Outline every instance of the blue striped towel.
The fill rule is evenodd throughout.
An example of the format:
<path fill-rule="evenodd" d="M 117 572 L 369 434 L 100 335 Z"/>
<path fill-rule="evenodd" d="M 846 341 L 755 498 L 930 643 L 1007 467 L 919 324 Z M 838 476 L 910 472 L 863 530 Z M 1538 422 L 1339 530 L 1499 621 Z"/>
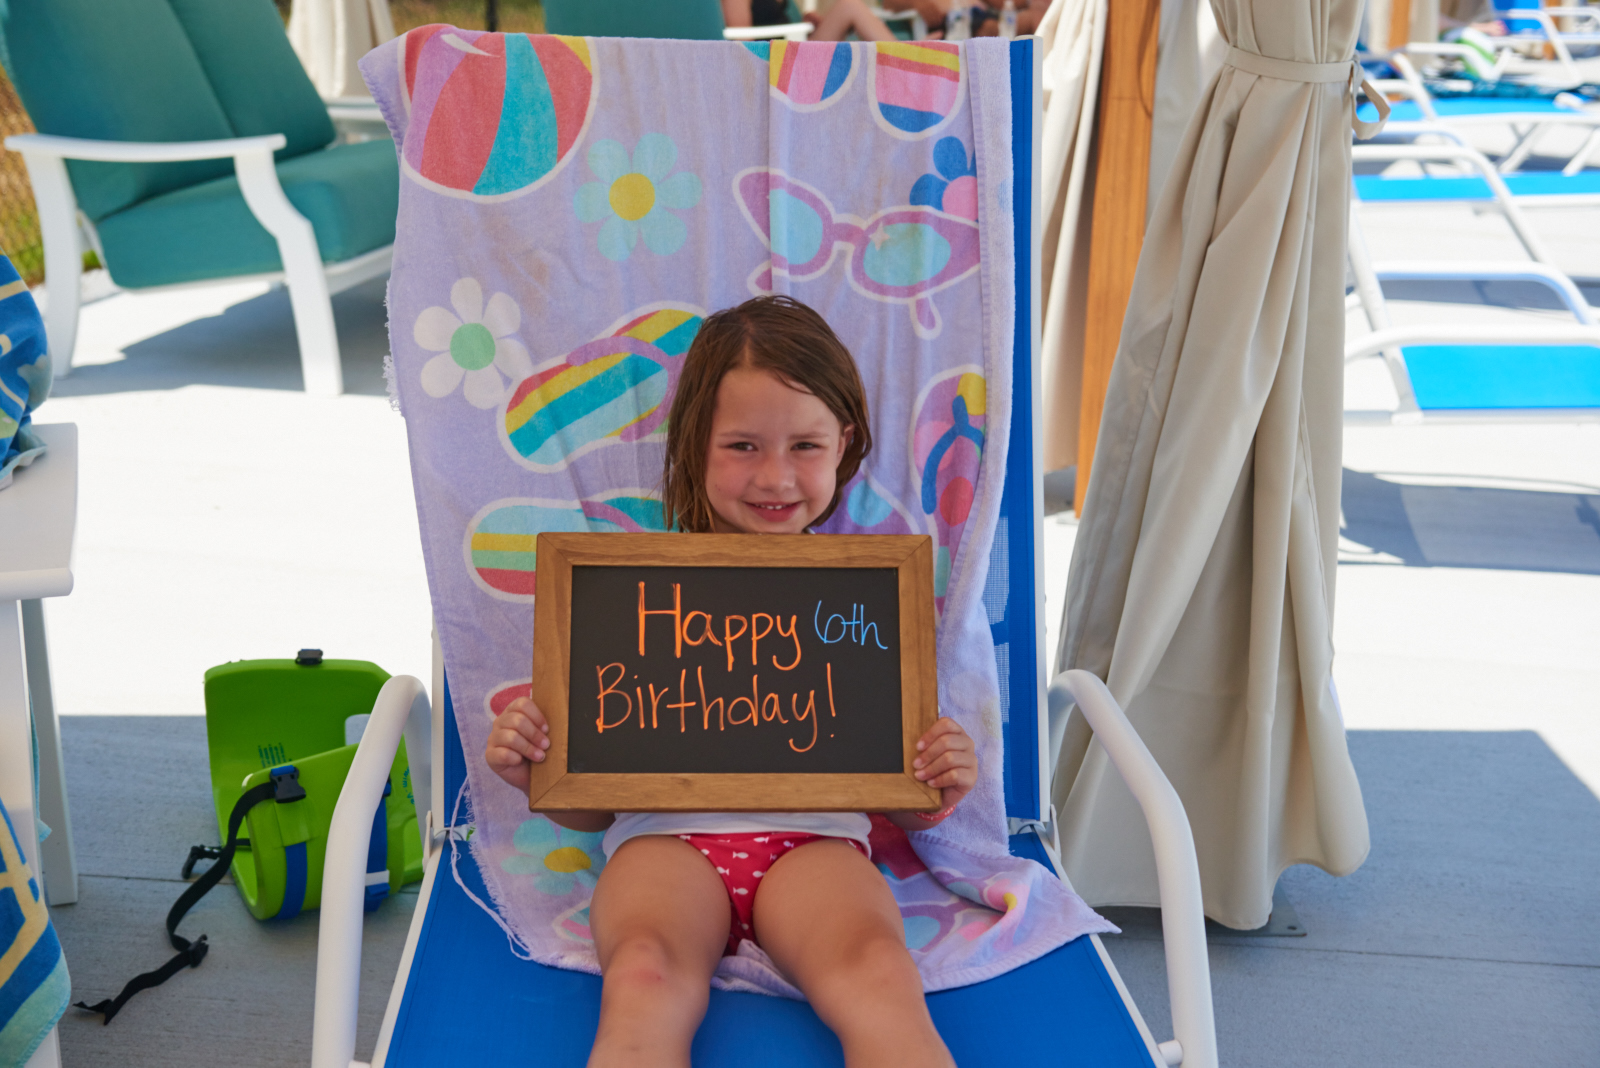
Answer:
<path fill-rule="evenodd" d="M 30 292 L 9 260 L 0 254 L 0 490 L 10 483 L 17 468 L 26 466 L 45 451 L 44 444 L 29 427 L 33 411 L 46 399 L 52 382 L 52 374 L 41 317 Z"/>
<path fill-rule="evenodd" d="M 0 835 L 0 1068 L 24 1065 L 61 1016 L 69 1001 L 70 981 L 62 951 L 37 882 L 23 858 L 20 842 L 8 813 L 0 803 L 0 817 L 4 817 L 5 829 Z"/>

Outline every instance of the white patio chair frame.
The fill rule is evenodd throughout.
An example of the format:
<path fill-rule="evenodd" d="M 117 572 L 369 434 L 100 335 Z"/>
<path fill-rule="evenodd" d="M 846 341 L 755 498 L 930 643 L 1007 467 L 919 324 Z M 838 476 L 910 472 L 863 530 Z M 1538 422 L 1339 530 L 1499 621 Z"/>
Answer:
<path fill-rule="evenodd" d="M 1503 174 L 1520 169 L 1552 127 L 1579 126 L 1589 128 L 1590 134 L 1564 167 L 1562 173 L 1569 176 L 1579 173 L 1600 146 L 1600 111 L 1586 109 L 1563 112 L 1496 112 L 1442 116 L 1438 114 L 1431 94 L 1406 53 L 1458 55 L 1468 51 L 1465 46 L 1442 43 L 1412 43 L 1390 54 L 1389 61 L 1401 74 L 1402 78 L 1377 80 L 1374 86 L 1386 95 L 1404 97 L 1415 103 L 1424 116 L 1423 120 L 1389 120 L 1384 129 L 1386 135 L 1415 136 L 1440 133 L 1463 144 L 1456 127 L 1507 125 L 1517 140 L 1495 168 Z M 1502 49 L 1499 68 L 1510 53 Z"/>
<path fill-rule="evenodd" d="M 41 134 L 21 134 L 6 138 L 4 146 L 23 155 L 36 201 L 44 247 L 48 301 L 45 319 L 55 377 L 65 377 L 71 371 L 81 302 L 82 253 L 80 225 L 97 246 L 92 227 L 79 211 L 65 164 L 68 159 L 129 163 L 172 162 L 232 158 L 242 193 L 251 212 L 276 241 L 285 270 L 140 289 L 147 292 L 255 280 L 288 285 L 306 393 L 331 397 L 343 393 L 342 370 L 330 296 L 388 272 L 392 263 L 392 244 L 337 263 L 323 264 L 312 223 L 292 206 L 281 187 L 272 154 L 287 143 L 283 134 L 205 141 L 148 143 L 92 140 Z"/>
<path fill-rule="evenodd" d="M 1352 202 L 1348 238 L 1348 258 L 1356 289 L 1347 298 L 1347 309 L 1361 308 L 1372 332 L 1346 340 L 1345 366 L 1373 356 L 1382 356 L 1397 395 L 1398 407 L 1393 410 L 1345 410 L 1344 425 L 1416 425 L 1424 422 L 1481 423 L 1600 421 L 1600 409 L 1515 409 L 1423 411 L 1418 404 L 1403 353 L 1403 346 L 1437 344 L 1600 345 L 1600 327 L 1583 295 L 1564 272 L 1545 264 L 1478 261 L 1372 263 L 1355 207 Z M 1418 280 L 1524 281 L 1538 283 L 1554 291 L 1574 317 L 1574 324 L 1528 325 L 1445 324 L 1394 327 L 1380 286 L 1383 281 Z"/>
<path fill-rule="evenodd" d="M 355 1057 L 361 964 L 367 841 L 382 790 L 402 735 L 406 740 L 414 796 L 425 844 L 425 872 L 411 926 L 379 1034 L 372 1064 L 384 1063 L 447 838 L 462 832 L 447 825 L 443 778 L 444 750 L 443 667 L 436 641 L 431 704 L 422 682 L 411 676 L 393 676 L 380 691 L 335 809 L 328 838 L 320 915 L 313 1027 L 312 1068 L 370 1068 Z M 1065 716 L 1073 705 L 1082 713 L 1140 805 L 1150 829 L 1158 877 L 1173 1039 L 1157 1044 L 1137 1010 L 1131 1010 L 1156 1067 L 1217 1068 L 1218 1060 L 1201 886 L 1192 833 L 1182 801 L 1104 684 L 1087 671 L 1073 670 L 1058 674 L 1048 688 L 1049 717 Z M 1098 936 L 1090 937 L 1126 1005 L 1134 1006 Z M 1040 836 L 1063 880 L 1053 843 Z"/>
<path fill-rule="evenodd" d="M 1519 241 L 1534 261 L 1549 264 L 1554 261 L 1542 241 L 1533 231 L 1522 211 L 1523 206 L 1554 206 L 1564 204 L 1600 204 L 1600 194 L 1580 194 L 1531 197 L 1515 197 L 1508 189 L 1501 174 L 1481 152 L 1463 143 L 1433 145 L 1409 144 L 1359 144 L 1352 147 L 1352 162 L 1403 161 L 1453 163 L 1469 171 L 1475 171 L 1483 178 L 1493 197 L 1493 206 L 1503 214 Z M 1352 194 L 1352 207 L 1361 199 Z M 1470 203 L 1483 204 L 1478 198 Z"/>

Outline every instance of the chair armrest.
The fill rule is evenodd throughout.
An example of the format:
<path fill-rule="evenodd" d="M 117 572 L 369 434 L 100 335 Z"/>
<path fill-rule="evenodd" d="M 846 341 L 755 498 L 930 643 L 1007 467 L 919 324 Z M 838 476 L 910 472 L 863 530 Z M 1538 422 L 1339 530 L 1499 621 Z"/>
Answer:
<path fill-rule="evenodd" d="M 1163 1042 L 1161 1051 L 1170 1065 L 1182 1064 L 1186 1068 L 1216 1068 L 1218 1060 L 1201 887 L 1192 831 L 1181 799 L 1102 681 L 1085 670 L 1069 670 L 1056 676 L 1047 692 L 1052 720 L 1075 703 L 1141 807 L 1152 837 L 1159 887 L 1167 975 L 1174 1032 L 1179 1049 Z"/>
<path fill-rule="evenodd" d="M 1434 344 L 1491 345 L 1600 345 L 1600 327 L 1578 323 L 1548 326 L 1485 324 L 1394 327 L 1365 334 L 1346 343 L 1345 363 L 1376 355 L 1384 350 L 1409 345 Z"/>
<path fill-rule="evenodd" d="M 1380 281 L 1438 280 L 1495 281 L 1519 281 L 1540 284 L 1554 292 L 1581 325 L 1596 326 L 1592 308 L 1569 276 L 1559 269 L 1537 262 L 1472 261 L 1395 261 L 1374 264 L 1373 271 Z"/>
<path fill-rule="evenodd" d="M 93 140 L 42 134 L 19 134 L 5 138 L 5 147 L 13 151 L 69 159 L 130 163 L 175 162 L 234 157 L 263 153 L 269 154 L 287 145 L 284 134 L 272 134 L 232 139 L 190 142 L 138 142 Z"/>
<path fill-rule="evenodd" d="M 736 41 L 751 41 L 776 39 L 807 40 L 815 27 L 808 22 L 747 27 L 728 27 L 723 30 L 724 39 Z"/>
<path fill-rule="evenodd" d="M 358 1007 L 367 849 L 375 815 L 404 730 L 413 721 L 430 722 L 431 712 L 423 684 L 412 676 L 394 676 L 381 689 L 336 804 L 327 840 L 320 912 L 314 1009 L 312 1068 L 349 1068 L 354 1058 Z"/>

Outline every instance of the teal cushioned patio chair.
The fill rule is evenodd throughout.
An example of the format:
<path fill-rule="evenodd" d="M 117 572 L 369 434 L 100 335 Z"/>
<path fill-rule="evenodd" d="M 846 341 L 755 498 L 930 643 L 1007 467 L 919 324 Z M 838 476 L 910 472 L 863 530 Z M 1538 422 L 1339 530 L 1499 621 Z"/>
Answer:
<path fill-rule="evenodd" d="M 26 158 L 43 232 L 49 300 L 46 325 L 57 375 L 70 371 L 75 340 L 81 268 L 80 225 L 119 286 L 141 289 L 245 277 L 284 279 L 290 292 L 307 393 L 337 395 L 343 388 L 330 294 L 388 272 L 398 200 L 398 164 L 389 140 L 339 145 L 327 111 L 292 50 L 271 0 L 13 0 L 0 13 L 9 74 L 39 133 L 10 137 L 5 144 Z"/>
<path fill-rule="evenodd" d="M 791 8 L 793 23 L 737 29 L 726 29 L 720 0 L 545 0 L 543 5 L 546 33 L 576 36 L 599 36 L 705 40 L 740 39 L 745 40 L 780 38 L 804 41 L 812 31 L 811 25 L 798 19 Z"/>

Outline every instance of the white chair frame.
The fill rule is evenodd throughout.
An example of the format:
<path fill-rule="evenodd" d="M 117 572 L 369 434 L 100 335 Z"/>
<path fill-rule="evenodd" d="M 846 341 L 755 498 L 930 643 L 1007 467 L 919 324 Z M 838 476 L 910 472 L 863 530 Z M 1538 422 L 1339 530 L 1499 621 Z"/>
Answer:
<path fill-rule="evenodd" d="M 1389 61 L 1403 76 L 1398 79 L 1381 79 L 1374 86 L 1386 95 L 1404 97 L 1414 102 L 1425 117 L 1420 121 L 1389 120 L 1383 133 L 1405 136 L 1440 134 L 1461 142 L 1456 128 L 1487 125 L 1502 125 L 1510 127 L 1516 139 L 1511 149 L 1495 167 L 1503 174 L 1519 169 L 1551 128 L 1562 126 L 1588 127 L 1592 133 L 1570 158 L 1562 172 L 1569 176 L 1579 173 L 1600 146 L 1600 111 L 1587 109 L 1564 112 L 1489 112 L 1478 114 L 1439 116 L 1432 96 L 1406 53 L 1457 55 L 1467 51 L 1465 46 L 1442 43 L 1413 43 L 1390 54 Z M 1502 50 L 1498 69 L 1510 53 Z"/>
<path fill-rule="evenodd" d="M 426 857 L 423 887 L 371 1063 L 384 1063 L 431 891 L 449 837 L 461 833 L 447 823 L 442 771 L 444 722 L 442 668 L 436 644 L 432 703 L 421 681 L 408 675 L 391 678 L 380 691 L 335 809 L 328 837 L 320 918 L 313 1029 L 312 1068 L 370 1068 L 355 1058 L 362 944 L 367 839 L 389 769 L 404 735 Z M 1104 684 L 1087 671 L 1073 670 L 1057 675 L 1047 691 L 1051 719 L 1066 715 L 1074 706 L 1082 713 L 1141 806 L 1151 833 L 1159 884 L 1173 1039 L 1157 1043 L 1135 1011 L 1155 1068 L 1217 1068 L 1218 1058 L 1200 878 L 1190 823 L 1178 795 Z M 1127 1003 L 1132 1005 L 1097 935 L 1093 943 Z"/>
<path fill-rule="evenodd" d="M 1600 331 L 1591 308 L 1569 276 L 1546 264 L 1457 261 L 1373 263 L 1352 202 L 1347 249 L 1355 289 L 1347 298 L 1347 309 L 1361 308 L 1372 332 L 1346 340 L 1345 365 L 1376 356 L 1382 356 L 1397 395 L 1398 405 L 1394 410 L 1345 410 L 1344 425 L 1412 425 L 1428 422 L 1553 422 L 1600 421 L 1600 409 L 1518 409 L 1423 411 L 1418 404 L 1402 350 L 1405 345 L 1450 344 L 1477 345 L 1600 345 Z M 1543 285 L 1555 292 L 1575 318 L 1572 324 L 1531 325 L 1437 324 L 1396 328 L 1389 317 L 1381 286 L 1383 281 L 1420 280 L 1525 281 Z"/>
<path fill-rule="evenodd" d="M 252 213 L 277 242 L 284 271 L 211 280 L 218 282 L 257 280 L 287 284 L 294 317 L 306 393 L 332 397 L 343 393 L 342 371 L 330 295 L 387 273 L 392 263 L 392 244 L 335 264 L 323 264 L 311 223 L 292 206 L 282 189 L 272 155 L 287 143 L 282 133 L 211 141 L 151 143 L 104 141 L 25 133 L 5 139 L 6 147 L 23 155 L 35 197 L 44 245 L 48 302 L 45 318 L 55 377 L 64 377 L 71 371 L 81 301 L 82 247 L 80 232 L 81 217 L 65 164 L 68 159 L 129 163 L 169 162 L 232 158 L 244 198 Z"/>

